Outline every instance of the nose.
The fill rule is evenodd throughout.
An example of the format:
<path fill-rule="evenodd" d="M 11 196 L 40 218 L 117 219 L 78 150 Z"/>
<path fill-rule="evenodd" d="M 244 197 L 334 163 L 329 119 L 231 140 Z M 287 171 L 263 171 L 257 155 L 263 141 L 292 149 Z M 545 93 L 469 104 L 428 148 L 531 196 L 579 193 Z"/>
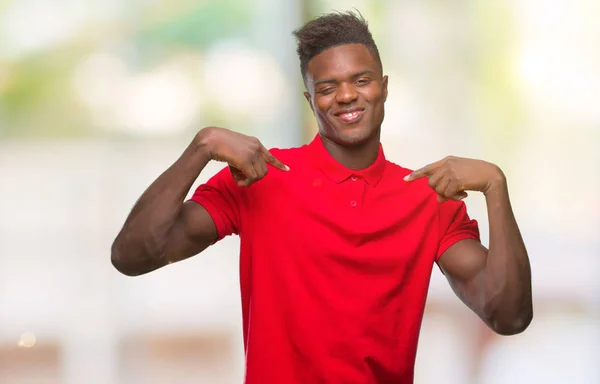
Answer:
<path fill-rule="evenodd" d="M 343 83 L 338 86 L 338 91 L 336 97 L 336 101 L 341 104 L 348 104 L 356 100 L 358 96 L 358 94 L 355 88 L 352 84 Z"/>

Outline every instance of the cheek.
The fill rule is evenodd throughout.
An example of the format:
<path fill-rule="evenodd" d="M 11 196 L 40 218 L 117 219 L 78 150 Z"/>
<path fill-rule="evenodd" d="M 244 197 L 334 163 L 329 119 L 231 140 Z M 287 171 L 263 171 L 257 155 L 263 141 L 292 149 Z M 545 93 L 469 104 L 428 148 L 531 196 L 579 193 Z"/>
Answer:
<path fill-rule="evenodd" d="M 371 96 L 370 96 L 372 101 L 375 103 L 383 103 L 384 101 L 384 93 L 382 89 L 376 89 L 372 91 Z"/>
<path fill-rule="evenodd" d="M 319 97 L 319 98 L 315 100 L 314 108 L 318 114 L 324 115 L 326 114 L 328 110 L 330 105 L 330 101 L 325 97 Z"/>
<path fill-rule="evenodd" d="M 383 93 L 378 91 L 379 92 L 374 92 L 369 99 L 373 107 L 378 111 L 383 109 L 384 108 L 385 98 Z"/>
<path fill-rule="evenodd" d="M 375 102 L 383 99 L 384 95 L 384 87 L 380 84 L 374 82 L 369 85 L 369 86 L 365 88 L 364 96 L 370 100 L 370 101 Z"/>

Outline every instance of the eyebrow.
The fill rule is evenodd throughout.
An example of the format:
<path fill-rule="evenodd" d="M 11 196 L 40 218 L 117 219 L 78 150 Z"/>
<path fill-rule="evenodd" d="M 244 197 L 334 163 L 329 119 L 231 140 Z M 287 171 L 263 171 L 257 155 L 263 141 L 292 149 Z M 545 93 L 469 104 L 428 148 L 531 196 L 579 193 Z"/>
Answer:
<path fill-rule="evenodd" d="M 375 72 L 371 70 L 365 70 L 351 76 L 352 78 L 356 78 L 367 74 L 375 74 Z M 334 83 L 337 81 L 334 79 L 321 79 L 323 80 L 318 80 L 314 82 L 314 86 L 325 83 Z"/>

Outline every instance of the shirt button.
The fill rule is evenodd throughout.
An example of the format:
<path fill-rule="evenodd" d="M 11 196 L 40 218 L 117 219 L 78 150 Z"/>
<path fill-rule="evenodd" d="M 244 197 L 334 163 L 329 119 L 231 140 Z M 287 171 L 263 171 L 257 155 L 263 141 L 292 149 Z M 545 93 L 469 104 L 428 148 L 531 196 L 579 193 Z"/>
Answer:
<path fill-rule="evenodd" d="M 356 175 L 352 175 L 351 178 L 352 181 L 357 181 L 358 177 Z"/>
<path fill-rule="evenodd" d="M 351 201 L 350 203 L 351 207 L 356 207 L 357 203 L 356 201 Z"/>

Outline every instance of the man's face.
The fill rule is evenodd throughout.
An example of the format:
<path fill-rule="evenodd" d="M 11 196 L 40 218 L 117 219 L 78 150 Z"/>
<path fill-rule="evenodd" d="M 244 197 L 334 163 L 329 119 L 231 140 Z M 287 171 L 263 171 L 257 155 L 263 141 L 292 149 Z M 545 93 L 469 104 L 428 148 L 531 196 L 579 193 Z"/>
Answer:
<path fill-rule="evenodd" d="M 387 97 L 387 76 L 383 76 L 380 64 L 376 58 L 367 47 L 361 44 L 348 44 L 327 49 L 312 59 L 308 64 L 306 79 L 307 91 L 305 95 L 317 119 L 320 134 L 326 138 L 340 145 L 347 146 L 361 145 L 378 133 L 384 117 L 384 104 Z"/>

